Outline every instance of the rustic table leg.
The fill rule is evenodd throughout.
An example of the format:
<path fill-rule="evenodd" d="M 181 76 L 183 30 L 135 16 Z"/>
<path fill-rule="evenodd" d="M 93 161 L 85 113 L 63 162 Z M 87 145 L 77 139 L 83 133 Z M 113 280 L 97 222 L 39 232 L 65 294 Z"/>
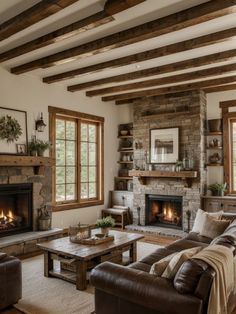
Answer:
<path fill-rule="evenodd" d="M 79 290 L 85 290 L 87 287 L 86 270 L 87 272 L 87 262 L 85 261 L 79 260 L 78 262 L 77 260 L 76 271 L 76 289 Z"/>
<path fill-rule="evenodd" d="M 138 243 L 134 242 L 131 244 L 130 253 L 130 261 L 131 263 L 136 262 L 137 258 L 137 244 Z"/>
<path fill-rule="evenodd" d="M 53 269 L 53 258 L 52 260 L 50 252 L 44 252 L 44 275 L 45 277 L 49 277 L 50 276 L 49 271 Z"/>

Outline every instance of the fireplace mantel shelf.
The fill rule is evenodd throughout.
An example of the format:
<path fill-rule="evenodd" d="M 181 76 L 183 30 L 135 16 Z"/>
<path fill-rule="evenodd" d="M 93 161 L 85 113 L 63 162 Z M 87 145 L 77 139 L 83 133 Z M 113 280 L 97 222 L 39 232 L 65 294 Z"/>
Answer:
<path fill-rule="evenodd" d="M 47 166 L 53 166 L 54 164 L 54 159 L 53 159 L 49 157 L 27 156 L 11 155 L 0 155 L 0 167 L 30 167 L 30 166 L 35 168 L 35 173 L 38 174 L 43 174 L 44 172 L 44 167 Z"/>
<path fill-rule="evenodd" d="M 149 178 L 174 178 L 186 180 L 188 187 L 191 187 L 192 185 L 192 181 L 195 177 L 196 179 L 198 175 L 197 171 L 182 171 L 178 172 L 166 171 L 160 171 L 156 170 L 152 171 L 131 170 L 129 172 L 129 176 L 139 177 L 138 178 L 141 184 L 145 185 L 146 183 L 146 179 Z"/>

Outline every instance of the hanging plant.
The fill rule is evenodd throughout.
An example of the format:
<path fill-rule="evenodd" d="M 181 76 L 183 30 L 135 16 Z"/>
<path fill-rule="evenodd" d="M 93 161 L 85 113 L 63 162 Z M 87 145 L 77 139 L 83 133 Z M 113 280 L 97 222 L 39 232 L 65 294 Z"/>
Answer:
<path fill-rule="evenodd" d="M 9 143 L 16 141 L 17 141 L 22 134 L 22 129 L 18 121 L 14 118 L 8 115 L 4 116 L 3 115 L 0 119 L 0 139 L 5 140 Z"/>

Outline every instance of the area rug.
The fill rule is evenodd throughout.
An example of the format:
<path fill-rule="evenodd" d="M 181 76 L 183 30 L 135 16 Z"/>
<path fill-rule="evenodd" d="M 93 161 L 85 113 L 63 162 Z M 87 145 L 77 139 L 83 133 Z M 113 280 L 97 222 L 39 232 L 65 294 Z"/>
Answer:
<path fill-rule="evenodd" d="M 22 261 L 23 292 L 23 298 L 14 307 L 26 314 L 91 314 L 94 310 L 94 297 L 93 293 L 94 291 L 93 287 L 89 285 L 87 291 L 80 291 L 76 290 L 75 285 L 59 279 L 53 278 L 47 278 L 43 276 L 43 255 L 34 257 Z M 138 242 L 137 249 L 137 255 L 138 259 L 142 258 L 154 251 L 158 246 L 153 244 Z"/>

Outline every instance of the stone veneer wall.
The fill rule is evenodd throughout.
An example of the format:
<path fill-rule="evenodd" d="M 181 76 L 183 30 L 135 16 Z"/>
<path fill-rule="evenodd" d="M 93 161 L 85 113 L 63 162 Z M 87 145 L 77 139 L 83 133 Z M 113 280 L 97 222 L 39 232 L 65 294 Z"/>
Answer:
<path fill-rule="evenodd" d="M 38 230 L 38 209 L 42 206 L 46 205 L 50 208 L 52 199 L 52 195 L 51 190 L 52 190 L 51 173 L 51 167 L 45 167 L 45 171 L 44 175 L 36 175 L 33 167 L 18 167 L 12 166 L 14 167 L 0 167 L 0 184 L 12 184 L 29 183 L 33 183 L 33 230 L 36 231 Z"/>
<path fill-rule="evenodd" d="M 140 215 L 141 225 L 145 224 L 145 194 L 172 195 L 183 196 L 183 229 L 187 230 L 187 223 L 186 210 L 190 209 L 192 213 L 191 218 L 191 223 L 193 222 L 197 210 L 200 206 L 200 197 L 203 192 L 206 183 L 205 158 L 205 143 L 204 130 L 206 115 L 206 100 L 204 92 L 194 91 L 173 95 L 166 95 L 144 99 L 138 101 L 134 103 L 134 140 L 136 144 L 134 148 L 134 165 L 141 167 L 145 167 L 145 159 L 149 161 L 149 137 L 150 129 L 161 128 L 170 128 L 179 127 L 179 149 L 180 153 L 179 160 L 183 159 L 185 149 L 194 159 L 194 169 L 198 171 L 198 178 L 194 180 L 191 188 L 186 187 L 185 181 L 180 179 L 162 178 L 147 178 L 147 185 L 141 185 L 136 177 L 134 177 L 134 196 L 133 219 L 135 225 L 138 221 L 138 216 L 137 207 L 141 208 Z M 172 170 L 174 165 L 164 164 L 155 166 L 157 169 Z M 177 113 L 163 113 L 175 110 Z M 186 112 L 182 114 L 183 108 Z"/>

